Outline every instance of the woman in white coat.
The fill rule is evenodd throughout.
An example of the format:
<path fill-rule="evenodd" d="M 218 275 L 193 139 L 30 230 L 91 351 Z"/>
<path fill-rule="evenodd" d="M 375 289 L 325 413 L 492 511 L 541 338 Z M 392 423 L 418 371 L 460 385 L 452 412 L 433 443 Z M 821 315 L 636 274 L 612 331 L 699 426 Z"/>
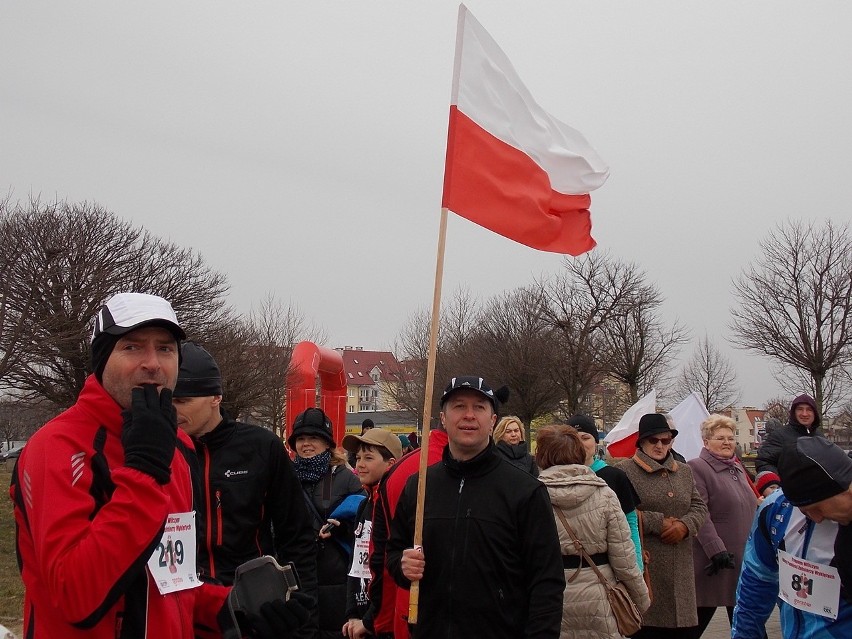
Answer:
<path fill-rule="evenodd" d="M 539 478 L 547 487 L 554 510 L 560 509 L 585 549 L 600 571 L 611 582 L 623 582 L 636 606 L 643 612 L 650 606 L 648 591 L 638 567 L 635 550 L 628 525 L 615 493 L 585 463 L 586 451 L 575 428 L 565 425 L 551 425 L 538 429 L 536 461 L 541 470 Z M 566 583 L 560 639 L 616 639 L 620 637 L 607 597 L 605 588 L 587 561 L 580 562 L 580 555 L 559 517 L 554 513 L 563 555 Z"/>

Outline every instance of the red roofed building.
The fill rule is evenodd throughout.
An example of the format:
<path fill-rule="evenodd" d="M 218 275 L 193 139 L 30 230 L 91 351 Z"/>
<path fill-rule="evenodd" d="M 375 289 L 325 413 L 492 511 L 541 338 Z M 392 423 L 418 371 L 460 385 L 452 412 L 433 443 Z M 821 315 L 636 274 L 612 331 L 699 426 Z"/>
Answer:
<path fill-rule="evenodd" d="M 341 353 L 343 359 L 344 371 L 347 381 L 347 413 L 393 410 L 397 408 L 387 393 L 385 389 L 391 378 L 390 371 L 398 369 L 399 365 L 393 353 L 386 351 L 368 351 L 360 347 L 353 347 L 347 346 L 334 349 Z"/>

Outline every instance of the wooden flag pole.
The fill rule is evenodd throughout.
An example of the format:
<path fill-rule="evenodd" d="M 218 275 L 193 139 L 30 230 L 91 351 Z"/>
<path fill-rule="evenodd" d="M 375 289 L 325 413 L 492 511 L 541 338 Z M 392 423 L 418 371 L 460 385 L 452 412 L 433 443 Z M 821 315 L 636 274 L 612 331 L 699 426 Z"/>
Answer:
<path fill-rule="evenodd" d="M 422 550 L 423 519 L 424 515 L 426 482 L 426 473 L 428 466 L 430 425 L 431 421 L 431 408 L 434 384 L 438 331 L 440 320 L 440 307 L 448 212 L 447 208 L 442 208 L 436 262 L 436 268 L 430 330 L 426 380 L 425 385 L 421 441 L 418 476 L 418 484 L 413 545 L 415 549 Z M 408 623 L 416 624 L 418 620 L 419 580 L 411 583 L 409 603 Z"/>

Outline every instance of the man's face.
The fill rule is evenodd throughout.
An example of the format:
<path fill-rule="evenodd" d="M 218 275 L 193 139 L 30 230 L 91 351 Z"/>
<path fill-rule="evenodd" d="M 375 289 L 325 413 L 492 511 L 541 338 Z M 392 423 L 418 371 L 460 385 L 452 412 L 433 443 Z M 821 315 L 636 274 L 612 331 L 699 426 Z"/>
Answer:
<path fill-rule="evenodd" d="M 441 421 L 448 435 L 450 451 L 455 459 L 462 461 L 471 459 L 487 447 L 496 419 L 492 403 L 483 395 L 477 391 L 462 389 L 452 393 L 445 403 L 440 414 Z"/>
<path fill-rule="evenodd" d="M 798 423 L 808 428 L 813 425 L 815 418 L 815 413 L 809 404 L 797 404 L 794 410 L 794 415 Z"/>
<path fill-rule="evenodd" d="M 852 486 L 844 492 L 811 505 L 798 507 L 809 518 L 817 523 L 827 519 L 843 525 L 849 525 L 852 521 Z"/>
<path fill-rule="evenodd" d="M 109 395 L 124 409 L 130 409 L 132 389 L 145 384 L 156 384 L 158 392 L 165 388 L 174 389 L 177 380 L 179 365 L 178 344 L 173 334 L 165 328 L 149 326 L 138 329 L 124 335 L 117 342 L 105 365 L 102 376 L 102 385 Z"/>
<path fill-rule="evenodd" d="M 174 397 L 173 402 L 177 415 L 177 424 L 185 432 L 192 437 L 199 437 L 215 429 L 222 420 L 220 411 L 221 395 L 194 397 Z"/>

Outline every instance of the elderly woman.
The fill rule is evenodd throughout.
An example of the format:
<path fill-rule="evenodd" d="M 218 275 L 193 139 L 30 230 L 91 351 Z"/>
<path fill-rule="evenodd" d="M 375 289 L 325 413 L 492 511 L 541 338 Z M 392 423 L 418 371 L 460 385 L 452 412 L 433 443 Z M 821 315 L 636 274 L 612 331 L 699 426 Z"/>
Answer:
<path fill-rule="evenodd" d="M 616 495 L 586 464 L 586 450 L 575 429 L 566 425 L 552 425 L 538 429 L 536 459 L 541 469 L 539 480 L 546 485 L 554 510 L 560 510 L 587 553 L 607 580 L 622 582 L 639 610 L 644 612 L 650 604 L 647 588 L 638 567 L 629 528 Z M 607 591 L 592 568 L 583 561 L 560 517 L 554 512 L 562 552 L 566 580 L 560 638 L 605 639 L 621 637 L 607 597 Z"/>
<path fill-rule="evenodd" d="M 698 622 L 696 629 L 688 635 L 696 639 L 702 635 L 719 606 L 726 606 L 729 622 L 733 614 L 736 589 L 746 542 L 758 503 L 758 498 L 744 468 L 735 455 L 735 421 L 728 417 L 713 413 L 703 423 L 701 429 L 704 446 L 698 458 L 689 461 L 698 491 L 708 508 L 708 514 L 693 543 L 693 553 Z"/>
<path fill-rule="evenodd" d="M 636 453 L 633 457 L 620 463 L 617 467 L 625 471 L 641 500 L 639 508 L 643 514 L 645 547 L 651 557 L 648 566 L 653 594 L 653 603 L 645 615 L 643 627 L 633 638 L 680 638 L 684 636 L 684 629 L 696 627 L 697 619 L 691 538 L 696 536 L 706 516 L 707 508 L 696 487 L 691 468 L 673 457 L 671 451 L 673 442 L 678 433 L 661 414 L 645 414 L 640 419 Z"/>
<path fill-rule="evenodd" d="M 501 419 L 496 426 L 492 436 L 496 445 L 495 450 L 512 464 L 534 476 L 538 476 L 539 470 L 532 455 L 528 451 L 525 439 L 525 430 L 523 424 L 517 416 L 506 416 Z"/>

